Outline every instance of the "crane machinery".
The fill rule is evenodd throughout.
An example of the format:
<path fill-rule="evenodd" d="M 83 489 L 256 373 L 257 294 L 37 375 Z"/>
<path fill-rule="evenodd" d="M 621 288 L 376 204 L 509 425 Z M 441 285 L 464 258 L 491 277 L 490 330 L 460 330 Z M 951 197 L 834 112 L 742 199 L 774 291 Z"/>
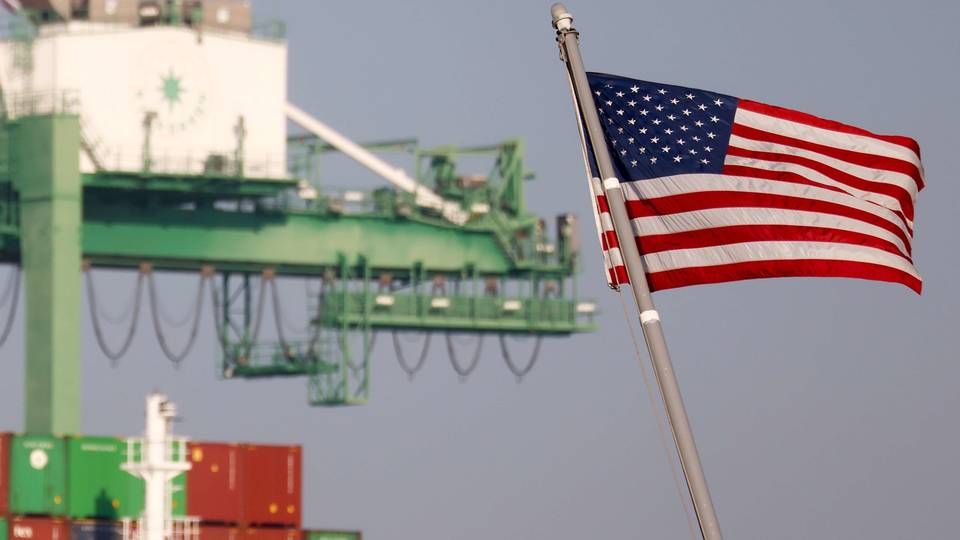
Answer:
<path fill-rule="evenodd" d="M 180 363 L 196 340 L 202 313 L 212 313 L 222 354 L 217 367 L 223 378 L 304 377 L 311 405 L 328 406 L 364 403 L 370 393 L 370 353 L 378 334 L 390 334 L 403 365 L 411 374 L 423 363 L 431 334 L 443 335 L 455 369 L 464 377 L 477 365 L 484 335 L 497 340 L 508 365 L 521 377 L 530 367 L 511 355 L 511 337 L 531 337 L 536 354 L 540 338 L 593 330 L 594 304 L 578 299 L 574 277 L 578 263 L 577 221 L 570 213 L 557 216 L 554 228 L 526 209 L 524 143 L 514 139 L 486 147 L 422 149 L 410 142 L 358 145 L 287 100 L 287 48 L 282 23 L 253 24 L 249 1 L 26 0 L 4 3 L 17 14 L 0 45 L 0 261 L 22 268 L 23 295 L 14 269 L 6 297 L 12 318 L 19 295 L 25 300 L 26 431 L 69 434 L 79 430 L 81 309 L 84 278 L 94 332 L 106 355 L 115 360 L 128 350 L 143 307 L 148 311 L 163 354 Z M 126 319 L 128 331 L 118 345 L 109 343 L 97 298 L 93 269 L 130 269 L 137 277 Z M 390 183 L 373 191 L 321 189 L 312 174 L 321 155 L 339 151 Z M 153 277 L 158 271 L 197 275 L 198 293 L 190 316 L 179 322 L 167 317 Z M 296 340 L 284 331 L 277 280 L 297 277 L 313 281 L 305 334 Z M 459 158 L 484 155 L 493 162 L 489 175 L 464 175 L 457 170 Z M 384 161 L 375 152 L 398 149 L 412 155 L 417 167 L 413 175 Z M 419 357 L 407 363 L 398 335 L 423 332 Z M 478 336 L 469 358 L 456 357 L 457 335 Z M 278 336 L 268 340 L 261 335 L 266 306 L 271 304 Z M 183 343 L 175 346 L 170 324 L 187 328 Z M 0 343 L 10 325 L 0 318 Z"/>

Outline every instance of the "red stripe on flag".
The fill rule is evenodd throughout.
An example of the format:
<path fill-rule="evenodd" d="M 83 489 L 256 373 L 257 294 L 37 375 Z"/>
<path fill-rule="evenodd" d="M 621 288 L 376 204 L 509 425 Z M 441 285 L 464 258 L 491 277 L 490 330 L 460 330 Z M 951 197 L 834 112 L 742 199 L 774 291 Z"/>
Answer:
<path fill-rule="evenodd" d="M 856 189 L 884 195 L 894 198 L 899 202 L 902 211 L 907 218 L 912 221 L 914 216 L 913 200 L 911 194 L 901 187 L 890 184 L 866 180 L 838 170 L 815 160 L 795 155 L 742 149 L 735 147 L 729 147 L 727 151 L 728 155 L 771 161 L 776 161 L 803 166 L 814 170 L 837 181 Z"/>
<path fill-rule="evenodd" d="M 911 240 L 899 227 L 887 220 L 868 212 L 826 201 L 763 193 L 724 191 L 703 191 L 662 197 L 651 199 L 631 199 L 626 201 L 628 215 L 632 219 L 715 208 L 742 208 L 747 207 L 784 209 L 832 214 L 858 220 L 884 229 L 898 236 L 910 252 Z"/>
<path fill-rule="evenodd" d="M 609 207 L 605 195 L 597 195 L 597 203 L 598 209 L 601 214 L 609 213 Z"/>
<path fill-rule="evenodd" d="M 921 172 L 914 164 L 903 160 L 881 155 L 847 150 L 769 132 L 735 123 L 732 130 L 732 134 L 754 140 L 768 142 L 799 148 L 815 152 L 847 162 L 865 167 L 890 171 L 904 174 L 912 178 L 917 186 L 918 190 L 923 189 L 924 185 Z"/>
<path fill-rule="evenodd" d="M 610 278 L 611 283 L 615 285 L 620 284 L 629 284 L 629 279 L 625 268 L 622 264 L 608 270 Z"/>
<path fill-rule="evenodd" d="M 845 190 L 836 186 L 824 184 L 811 180 L 799 174 L 789 171 L 777 171 L 738 165 L 724 164 L 723 175 L 758 178 L 796 184 L 808 185 L 849 195 Z M 885 207 L 881 207 L 894 214 L 898 217 L 908 231 L 912 234 L 912 227 L 903 212 Z"/>
<path fill-rule="evenodd" d="M 748 100 L 742 99 L 737 103 L 739 108 L 816 127 L 848 134 L 858 135 L 872 138 L 902 146 L 914 152 L 919 159 L 921 157 L 919 145 L 914 139 L 905 136 L 876 134 L 864 129 L 793 110 Z"/>
<path fill-rule="evenodd" d="M 617 236 L 615 231 L 603 231 L 602 235 L 603 243 L 603 249 L 606 251 L 612 249 L 619 248 L 619 244 Z"/>
<path fill-rule="evenodd" d="M 910 257 L 905 257 L 898 246 L 892 242 L 864 233 L 831 228 L 794 225 L 736 225 L 637 237 L 637 243 L 641 253 L 648 254 L 679 249 L 690 249 L 758 241 L 808 241 L 830 243 L 841 243 L 876 248 L 904 258 L 912 263 Z"/>
<path fill-rule="evenodd" d="M 903 284 L 920 294 L 922 289 L 922 282 L 914 276 L 893 268 L 876 264 L 859 262 L 815 259 L 803 259 L 801 260 L 776 260 L 736 263 L 713 266 L 685 268 L 647 274 L 651 290 L 656 291 L 692 285 L 727 282 L 741 280 L 780 277 L 842 277 L 884 281 Z"/>

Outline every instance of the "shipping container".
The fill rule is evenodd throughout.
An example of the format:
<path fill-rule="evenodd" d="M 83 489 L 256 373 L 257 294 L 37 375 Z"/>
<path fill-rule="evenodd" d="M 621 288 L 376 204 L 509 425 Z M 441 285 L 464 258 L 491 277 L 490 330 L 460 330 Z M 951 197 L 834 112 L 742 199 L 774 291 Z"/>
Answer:
<path fill-rule="evenodd" d="M 235 527 L 216 525 L 201 524 L 199 530 L 199 540 L 238 540 L 240 537 L 240 529 Z"/>
<path fill-rule="evenodd" d="M 9 510 L 9 493 L 10 489 L 9 474 L 10 469 L 9 464 L 9 454 L 12 438 L 12 434 L 6 433 L 0 433 L 0 516 L 6 515 Z M 5 529 L 5 524 L 0 529 L 1 530 Z"/>
<path fill-rule="evenodd" d="M 144 494 L 143 481 L 122 470 L 121 466 L 126 456 L 126 442 L 112 437 L 74 437 L 67 440 L 68 479 L 67 484 L 68 488 L 67 503 L 68 515 L 74 519 L 100 519 L 113 520 L 138 517 L 143 508 Z"/>
<path fill-rule="evenodd" d="M 0 540 L 8 540 L 8 530 L 6 518 L 0 516 Z"/>
<path fill-rule="evenodd" d="M 124 540 L 124 526 L 122 522 L 100 521 L 73 521 L 70 527 L 70 540 Z"/>
<path fill-rule="evenodd" d="M 49 436 L 26 435 L 16 435 L 12 438 L 9 454 L 10 465 L 9 510 L 11 514 L 29 515 L 63 516 L 66 512 L 67 484 L 66 480 L 67 458 L 64 438 Z"/>
<path fill-rule="evenodd" d="M 297 446 L 242 445 L 242 478 L 244 523 L 251 525 L 275 525 L 299 527 L 301 522 L 301 448 Z"/>
<path fill-rule="evenodd" d="M 171 500 L 172 510 L 173 516 L 182 516 L 186 515 L 187 501 L 187 490 L 186 485 L 188 480 L 185 473 L 177 476 L 171 482 L 172 502 Z M 140 489 L 145 492 L 145 483 L 139 481 Z M 145 498 L 141 495 L 141 501 Z M 140 512 L 142 512 L 142 503 Z"/>
<path fill-rule="evenodd" d="M 18 517 L 14 518 L 10 518 L 8 540 L 15 540 L 26 539 L 35 540 L 70 540 L 69 527 L 67 521 L 61 519 L 47 518 L 31 518 Z"/>
<path fill-rule="evenodd" d="M 359 531 L 335 531 L 313 530 L 305 530 L 303 533 L 303 540 L 362 540 L 362 533 Z"/>
<path fill-rule="evenodd" d="M 180 474 L 171 481 L 171 499 L 172 515 L 177 516 L 185 516 L 186 504 L 186 474 Z M 139 516 L 143 509 L 145 494 L 145 484 L 139 477 L 131 475 L 132 483 L 130 497 L 131 511 L 132 517 Z M 141 442 L 134 439 L 131 450 L 133 460 L 137 461 L 142 459 Z M 179 460 L 181 445 L 174 443 L 171 447 L 170 457 L 174 460 Z M 119 440 L 122 453 L 127 451 L 127 442 L 124 438 Z M 128 457 L 124 454 L 121 458 L 125 462 Z"/>
<path fill-rule="evenodd" d="M 297 529 L 269 528 L 246 528 L 240 530 L 236 540 L 301 540 L 302 536 L 301 531 Z"/>
<path fill-rule="evenodd" d="M 188 453 L 192 468 L 185 474 L 188 488 L 188 496 L 186 500 L 187 515 L 199 517 L 203 521 L 208 523 L 237 524 L 242 523 L 242 495 L 240 483 L 241 447 L 235 444 L 190 442 L 188 446 Z"/>

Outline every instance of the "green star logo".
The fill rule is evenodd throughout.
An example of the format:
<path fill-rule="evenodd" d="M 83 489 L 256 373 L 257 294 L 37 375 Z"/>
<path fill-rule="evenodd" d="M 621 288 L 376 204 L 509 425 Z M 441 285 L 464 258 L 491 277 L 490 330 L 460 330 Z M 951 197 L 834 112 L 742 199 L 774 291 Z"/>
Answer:
<path fill-rule="evenodd" d="M 185 90 L 181 80 L 171 69 L 166 76 L 162 76 L 160 89 L 164 99 L 170 108 L 181 102 L 181 98 Z"/>

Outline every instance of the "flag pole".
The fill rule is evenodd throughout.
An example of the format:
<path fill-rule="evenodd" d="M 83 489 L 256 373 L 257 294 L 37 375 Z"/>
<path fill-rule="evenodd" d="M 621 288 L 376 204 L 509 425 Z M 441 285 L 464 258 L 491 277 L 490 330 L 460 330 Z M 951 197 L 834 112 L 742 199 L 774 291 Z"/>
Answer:
<path fill-rule="evenodd" d="M 551 8 L 553 25 L 556 30 L 562 60 L 566 63 L 577 103 L 592 147 L 603 184 L 623 260 L 638 309 L 643 333 L 674 437 L 681 464 L 695 509 L 704 540 L 722 540 L 718 521 L 667 347 L 661 324 L 648 286 L 641 256 L 634 238 L 632 225 L 627 213 L 624 199 L 585 72 L 579 48 L 579 34 L 572 25 L 573 18 L 562 4 L 556 3 Z"/>

